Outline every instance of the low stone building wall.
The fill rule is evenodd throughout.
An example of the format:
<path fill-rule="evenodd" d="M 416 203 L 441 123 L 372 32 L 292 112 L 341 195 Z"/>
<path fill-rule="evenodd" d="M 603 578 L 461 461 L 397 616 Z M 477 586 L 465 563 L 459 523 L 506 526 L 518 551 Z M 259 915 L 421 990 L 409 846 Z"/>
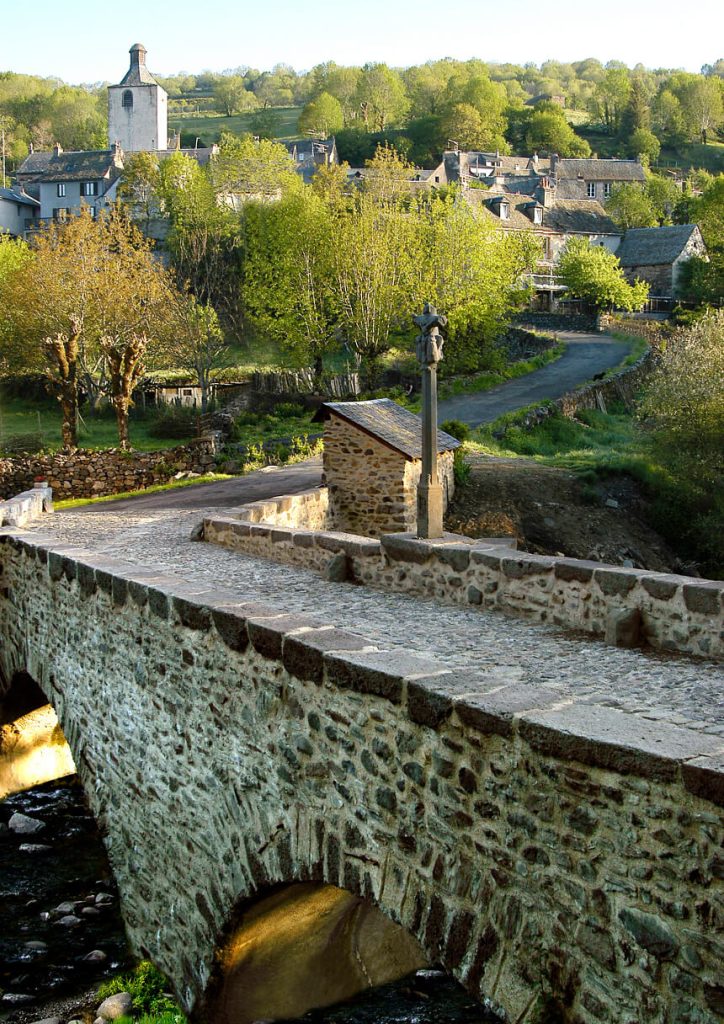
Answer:
<path fill-rule="evenodd" d="M 0 677 L 29 672 L 56 710 L 109 853 L 131 946 L 164 970 L 185 1010 L 203 1017 L 216 951 L 238 906 L 280 884 L 312 880 L 341 886 L 378 907 L 419 941 L 430 963 L 439 963 L 479 999 L 488 997 L 514 1021 L 545 1019 L 546 1012 L 569 1024 L 664 1024 L 721 1021 L 724 989 L 721 978 L 722 819 L 721 741 L 712 736 L 586 702 L 561 704 L 558 692 L 513 682 L 506 668 L 460 673 L 397 648 L 379 649 L 360 636 L 278 609 L 239 603 L 235 592 L 200 591 L 189 582 L 7 531 L 0 532 Z"/>
<path fill-rule="evenodd" d="M 409 460 L 340 417 L 333 416 L 325 423 L 324 444 L 324 479 L 329 488 L 329 526 L 333 529 L 374 536 L 387 532 L 401 532 L 415 528 L 417 520 L 417 490 L 421 472 L 420 459 Z M 443 491 L 443 504 L 445 509 L 454 493 L 453 450 L 438 455 L 438 471 Z"/>
<path fill-rule="evenodd" d="M 288 496 L 269 502 L 233 510 L 230 514 L 208 517 L 204 522 L 204 539 L 238 551 L 326 573 L 339 555 L 346 557 L 346 578 L 382 589 L 432 597 L 445 602 L 495 610 L 607 638 L 611 643 L 646 643 L 656 648 L 710 657 L 724 657 L 724 583 L 567 558 L 542 556 L 520 552 L 499 543 L 448 535 L 441 541 L 420 540 L 410 535 L 389 535 L 376 539 L 349 534 L 280 525 L 273 508 L 281 507 L 288 522 L 304 523 L 304 504 L 300 502 L 295 513 L 295 496 Z M 340 573 L 337 559 L 335 573 Z"/>
<path fill-rule="evenodd" d="M 0 526 L 22 526 L 42 517 L 44 513 L 53 511 L 53 500 L 52 489 L 43 481 L 36 481 L 32 489 L 21 493 L 5 501 L 0 501 Z"/>
<path fill-rule="evenodd" d="M 106 496 L 168 482 L 178 472 L 208 473 L 214 469 L 215 438 L 207 437 L 184 446 L 152 452 L 125 451 L 120 449 L 98 450 L 77 449 L 72 451 L 29 455 L 18 458 L 0 458 L 0 496 L 11 496 L 32 488 L 36 478 L 43 477 L 51 488 L 57 500 Z"/>

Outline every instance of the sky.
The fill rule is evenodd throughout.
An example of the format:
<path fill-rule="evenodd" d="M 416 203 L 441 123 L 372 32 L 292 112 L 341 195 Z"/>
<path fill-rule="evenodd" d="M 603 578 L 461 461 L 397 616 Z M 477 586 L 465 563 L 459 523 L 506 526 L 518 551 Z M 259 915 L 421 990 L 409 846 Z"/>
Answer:
<path fill-rule="evenodd" d="M 348 65 L 380 60 L 398 68 L 442 57 L 518 63 L 558 60 L 565 62 L 594 57 L 604 62 L 615 58 L 631 66 L 639 62 L 650 68 L 671 67 L 694 71 L 724 55 L 724 3 L 720 0 L 697 0 L 690 8 L 670 0 L 517 0 L 514 6 L 500 0 L 358 0 L 354 4 L 340 0 L 216 0 L 206 5 L 198 0 L 128 0 L 97 10 L 85 0 L 32 0 L 32 20 L 0 17 L 0 70 L 60 78 L 72 84 L 120 80 L 128 65 L 128 50 L 135 41 L 146 45 L 150 70 L 159 75 L 206 70 L 220 71 L 244 65 L 266 70 L 281 62 L 303 71 L 326 60 Z M 0 13 L 17 14 L 17 0 L 0 0 Z"/>

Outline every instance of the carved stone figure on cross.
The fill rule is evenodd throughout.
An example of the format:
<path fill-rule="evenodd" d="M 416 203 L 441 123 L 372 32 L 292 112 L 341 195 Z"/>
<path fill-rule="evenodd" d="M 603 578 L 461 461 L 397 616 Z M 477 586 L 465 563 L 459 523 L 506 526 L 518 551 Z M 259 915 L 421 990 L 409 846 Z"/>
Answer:
<path fill-rule="evenodd" d="M 413 321 L 420 329 L 420 333 L 416 339 L 416 352 L 419 363 L 424 367 L 437 364 L 442 359 L 444 339 L 440 331 L 440 327 L 445 327 L 448 321 L 446 316 L 438 313 L 436 307 L 430 303 L 426 303 L 422 314 L 413 317 Z"/>

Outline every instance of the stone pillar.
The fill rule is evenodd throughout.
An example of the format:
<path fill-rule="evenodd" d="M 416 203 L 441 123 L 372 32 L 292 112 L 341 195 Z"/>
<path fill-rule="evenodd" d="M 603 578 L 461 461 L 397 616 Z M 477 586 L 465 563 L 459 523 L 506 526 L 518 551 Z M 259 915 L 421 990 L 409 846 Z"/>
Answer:
<path fill-rule="evenodd" d="M 418 489 L 417 512 L 417 535 L 421 538 L 435 539 L 443 536 L 443 495 L 438 473 L 437 418 L 437 364 L 442 358 L 443 339 L 439 328 L 446 325 L 448 319 L 437 312 L 433 305 L 426 303 L 422 314 L 412 319 L 421 329 L 416 342 L 418 360 L 421 364 L 422 380 L 422 470 Z"/>

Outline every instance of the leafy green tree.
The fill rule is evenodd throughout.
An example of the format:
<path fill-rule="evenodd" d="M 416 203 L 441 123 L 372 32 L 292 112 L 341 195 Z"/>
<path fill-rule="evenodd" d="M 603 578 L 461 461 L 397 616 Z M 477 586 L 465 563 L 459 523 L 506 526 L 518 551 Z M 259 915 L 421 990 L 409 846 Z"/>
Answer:
<path fill-rule="evenodd" d="M 360 76 L 357 94 L 357 101 L 365 127 L 382 131 L 389 126 L 402 123 L 409 109 L 409 102 L 403 82 L 398 73 L 382 63 L 365 64 Z"/>
<path fill-rule="evenodd" d="M 30 261 L 32 254 L 26 242 L 21 239 L 5 234 L 0 234 L 0 281 L 24 266 Z"/>
<path fill-rule="evenodd" d="M 587 238 L 573 238 L 566 244 L 558 263 L 558 274 L 572 296 L 583 299 L 587 304 L 596 309 L 616 308 L 630 311 L 642 308 L 648 296 L 649 289 L 646 283 L 637 280 L 632 286 L 627 281 L 615 255 L 603 246 L 593 246 Z"/>
<path fill-rule="evenodd" d="M 409 68 L 403 73 L 404 82 L 410 98 L 412 117 L 420 117 L 439 114 L 445 105 L 445 91 L 449 80 L 454 70 L 454 62 L 447 60 L 430 61 L 425 64 Z"/>
<path fill-rule="evenodd" d="M 334 291 L 334 251 L 336 244 L 334 218 L 337 207 L 330 205 L 312 189 L 305 188 L 286 195 L 277 203 L 249 203 L 243 212 L 244 253 L 242 285 L 247 316 L 262 335 L 275 341 L 300 364 L 311 362 L 320 370 L 323 356 L 332 343 L 336 344 L 337 300 Z"/>
<path fill-rule="evenodd" d="M 163 215 L 160 193 L 161 176 L 160 163 L 156 154 L 151 152 L 136 152 L 128 155 L 124 161 L 124 167 L 118 189 L 118 195 L 129 207 L 134 220 L 141 224 L 145 234 L 149 233 L 151 221 Z"/>
<path fill-rule="evenodd" d="M 628 104 L 631 90 L 631 84 L 628 70 L 622 66 L 609 66 L 606 71 L 602 80 L 597 83 L 595 96 L 599 112 L 610 135 L 617 135 L 620 129 L 623 114 Z"/>
<path fill-rule="evenodd" d="M 229 117 L 237 113 L 254 109 L 258 106 L 258 100 L 253 93 L 247 90 L 245 80 L 240 74 L 221 77 L 214 85 L 213 94 L 214 100 L 217 110 Z"/>
<path fill-rule="evenodd" d="M 325 92 L 337 99 L 342 108 L 345 126 L 351 124 L 355 119 L 359 111 L 357 99 L 361 69 L 356 67 L 341 67 L 331 62 L 314 67 L 312 74 L 313 83 L 312 90 L 313 97 Z"/>
<path fill-rule="evenodd" d="M 577 135 L 565 118 L 561 108 L 550 108 L 544 109 L 536 109 L 531 116 L 525 136 L 525 140 L 528 151 L 541 151 L 558 154 L 563 157 L 585 157 L 590 155 L 591 151 L 589 143 Z"/>
<path fill-rule="evenodd" d="M 325 138 L 335 134 L 344 127 L 344 114 L 340 102 L 327 92 L 322 92 L 305 106 L 300 115 L 298 124 L 300 132 L 306 134 L 319 135 Z"/>
<path fill-rule="evenodd" d="M 277 142 L 263 139 L 256 141 L 249 135 L 238 137 L 224 132 L 220 139 L 218 155 L 211 166 L 211 180 L 217 196 L 235 196 L 251 198 L 276 197 L 282 193 L 299 186 L 299 177 L 296 172 L 292 158 L 285 146 Z"/>
<path fill-rule="evenodd" d="M 717 129 L 724 123 L 724 93 L 721 80 L 716 77 L 706 77 L 680 72 L 673 76 L 671 82 L 672 90 L 679 99 L 685 128 L 689 137 L 693 139 L 699 138 L 703 143 L 707 143 L 708 133 Z"/>
<path fill-rule="evenodd" d="M 646 163 L 655 163 L 659 156 L 661 147 L 658 138 L 650 129 L 641 127 L 635 129 L 628 138 L 626 146 L 627 154 L 631 157 L 637 158 Z"/>
<path fill-rule="evenodd" d="M 474 66 L 463 69 L 450 77 L 446 91 L 448 105 L 466 104 L 475 108 L 481 120 L 481 131 L 485 140 L 485 148 L 495 149 L 508 153 L 508 147 L 504 135 L 507 125 L 505 114 L 507 103 L 507 94 L 505 89 L 499 82 L 492 82 L 486 73 L 482 73 Z"/>
<path fill-rule="evenodd" d="M 410 196 L 410 183 L 415 170 L 397 151 L 394 147 L 385 144 L 378 147 L 373 158 L 366 162 L 366 172 L 364 180 L 364 192 L 372 197 L 379 206 L 390 206 L 399 205 Z"/>
<path fill-rule="evenodd" d="M 682 194 L 674 181 L 659 175 L 649 174 L 643 186 L 637 183 L 624 184 L 613 187 L 611 195 L 605 204 L 607 211 L 622 229 L 656 226 L 671 223 L 674 212 L 681 202 Z"/>
<path fill-rule="evenodd" d="M 685 140 L 686 134 L 683 110 L 678 97 L 668 88 L 663 88 L 652 102 L 652 128 L 660 139 L 670 145 L 678 145 Z"/>
<path fill-rule="evenodd" d="M 494 143 L 495 137 L 490 136 L 477 109 L 469 103 L 459 103 L 448 107 L 440 119 L 440 131 L 446 142 L 446 148 L 453 141 L 463 150 L 483 150 Z"/>
<path fill-rule="evenodd" d="M 215 310 L 211 306 L 202 304 L 190 293 L 174 289 L 170 291 L 168 311 L 170 316 L 160 353 L 163 357 L 165 367 L 172 366 L 185 369 L 193 373 L 201 393 L 201 414 L 207 413 L 211 379 L 214 371 L 223 365 L 229 350 Z"/>

